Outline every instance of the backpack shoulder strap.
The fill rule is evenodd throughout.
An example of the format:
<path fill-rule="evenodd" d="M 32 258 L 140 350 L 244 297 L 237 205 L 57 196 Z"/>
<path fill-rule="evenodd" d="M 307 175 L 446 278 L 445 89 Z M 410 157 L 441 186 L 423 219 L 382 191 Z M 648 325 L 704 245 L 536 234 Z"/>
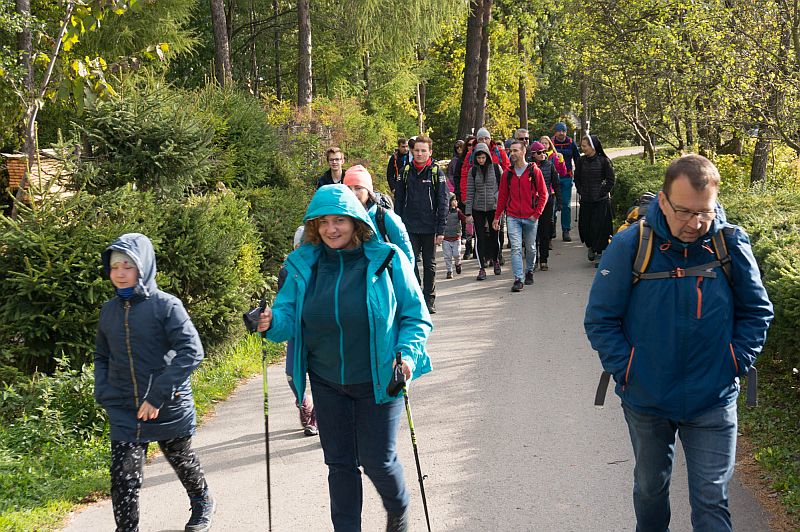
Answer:
<path fill-rule="evenodd" d="M 382 206 L 378 204 L 376 207 L 376 222 L 377 228 L 380 234 L 383 238 L 385 242 L 390 242 L 390 241 L 386 227 L 385 216 L 386 218 L 386 209 Z"/>
<path fill-rule="evenodd" d="M 494 170 L 497 183 L 498 187 L 500 183 L 502 175 L 502 170 L 501 166 L 497 163 L 493 163 Z"/>
<path fill-rule="evenodd" d="M 633 276 L 632 283 L 635 284 L 640 280 L 642 275 L 646 270 L 652 256 L 653 243 L 652 232 L 652 228 L 647 224 L 645 219 L 638 220 L 639 233 L 637 251 L 633 264 Z"/>
<path fill-rule="evenodd" d="M 375 273 L 375 277 L 380 277 L 385 270 L 389 269 L 389 275 L 392 276 L 392 262 L 395 254 L 395 250 L 396 249 L 392 248 L 386 258 Z"/>
<path fill-rule="evenodd" d="M 405 182 L 407 181 L 408 174 L 410 170 L 410 164 L 406 164 L 403 169 L 403 171 L 401 176 L 401 180 Z"/>
<path fill-rule="evenodd" d="M 730 286 L 733 287 L 732 268 L 732 260 L 729 254 L 726 241 L 726 237 L 732 237 L 735 232 L 735 228 L 731 227 L 726 227 L 712 235 L 712 242 L 715 253 L 721 268 Z"/>

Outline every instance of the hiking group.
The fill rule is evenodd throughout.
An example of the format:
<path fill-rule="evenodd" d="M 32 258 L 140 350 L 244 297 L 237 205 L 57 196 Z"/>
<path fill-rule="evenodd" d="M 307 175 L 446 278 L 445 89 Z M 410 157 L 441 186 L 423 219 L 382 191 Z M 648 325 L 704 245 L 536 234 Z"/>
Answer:
<path fill-rule="evenodd" d="M 510 245 L 514 293 L 533 283 L 534 270 L 550 271 L 549 252 L 555 238 L 559 211 L 563 242 L 572 242 L 571 200 L 573 183 L 578 192 L 580 238 L 597 270 L 585 312 L 584 329 L 620 399 L 635 456 L 633 491 L 636 531 L 669 531 L 669 490 L 677 434 L 686 452 L 693 528 L 698 531 L 732 531 L 727 491 L 734 464 L 737 429 L 736 406 L 740 378 L 748 375 L 765 341 L 772 312 L 746 233 L 728 222 L 718 201 L 719 173 L 711 162 L 697 154 L 677 157 L 667 169 L 662 190 L 652 197 L 645 216 L 611 238 L 611 196 L 615 169 L 596 135 L 582 137 L 579 148 L 558 122 L 552 139 L 546 135 L 531 143 L 527 129 L 518 129 L 506 145 L 493 141 L 486 127 L 457 143 L 445 172 L 432 157 L 433 140 L 425 136 L 400 140 L 386 167 L 388 194 L 377 191 L 369 171 L 359 164 L 346 169 L 343 150 L 331 146 L 325 154 L 329 169 L 321 176 L 280 275 L 280 288 L 273 303 L 261 308 L 256 329 L 272 342 L 287 342 L 286 372 L 306 435 L 319 437 L 328 473 L 331 521 L 336 532 L 360 531 L 363 494 L 361 469 L 375 485 L 387 515 L 387 532 L 410 530 L 410 498 L 395 441 L 404 404 L 411 423 L 406 384 L 432 370 L 426 347 L 435 310 L 436 247 L 442 245 L 448 279 L 461 273 L 467 260 L 476 259 L 477 281 L 485 281 L 487 268 L 501 276 L 506 231 Z M 111 244 L 101 261 L 118 294 L 101 311 L 95 358 L 96 400 L 108 411 L 111 425 L 112 502 L 118 531 L 138 531 L 138 499 L 148 441 L 157 441 L 187 491 L 192 511 L 187 532 L 209 531 L 215 505 L 191 442 L 196 423 L 189 376 L 204 357 L 199 338 L 179 299 L 157 290 L 153 246 L 144 235 L 128 234 Z"/>

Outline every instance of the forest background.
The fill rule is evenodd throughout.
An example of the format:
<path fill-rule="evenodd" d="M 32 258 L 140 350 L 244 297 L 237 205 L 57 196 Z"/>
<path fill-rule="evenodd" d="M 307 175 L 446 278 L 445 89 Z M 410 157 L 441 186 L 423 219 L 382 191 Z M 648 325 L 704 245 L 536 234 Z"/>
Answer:
<path fill-rule="evenodd" d="M 529 128 L 532 138 L 551 133 L 555 122 L 564 120 L 577 138 L 589 128 L 608 146 L 643 145 L 645 157 L 619 161 L 615 203 L 620 217 L 641 191 L 657 190 L 666 159 L 682 152 L 700 152 L 715 160 L 724 177 L 722 200 L 731 219 L 749 231 L 778 315 L 762 362 L 761 408 L 742 411 L 744 432 L 754 443 L 753 455 L 762 468 L 756 482 L 782 502 L 788 521 L 800 525 L 800 401 L 798 389 L 800 302 L 800 9 L 796 0 L 674 0 L 515 2 L 507 0 L 424 0 L 402 3 L 379 0 L 0 0 L 0 152 L 25 154 L 37 164 L 45 156 L 57 162 L 65 191 L 53 195 L 34 171 L 19 187 L 0 169 L 0 357 L 0 529 L 22 530 L 54 528 L 73 505 L 108 493 L 106 420 L 93 403 L 91 362 L 93 336 L 100 304 L 113 293 L 99 272 L 99 252 L 121 232 L 142 231 L 153 238 L 159 262 L 159 285 L 184 300 L 210 354 L 195 380 L 201 413 L 226 396 L 241 378 L 260 370 L 258 343 L 246 338 L 237 316 L 260 295 L 273 289 L 275 276 L 324 164 L 322 153 L 331 144 L 343 148 L 348 164 L 364 163 L 379 188 L 385 188 L 385 165 L 398 137 L 429 133 L 438 159 L 451 157 L 453 141 L 485 125 L 498 141 L 510 137 L 518 126 Z"/>

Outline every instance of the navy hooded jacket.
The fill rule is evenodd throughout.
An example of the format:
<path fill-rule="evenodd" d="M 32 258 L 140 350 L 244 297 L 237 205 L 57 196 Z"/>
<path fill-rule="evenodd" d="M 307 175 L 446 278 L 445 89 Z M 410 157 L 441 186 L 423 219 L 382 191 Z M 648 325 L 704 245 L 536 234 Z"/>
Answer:
<path fill-rule="evenodd" d="M 130 300 L 126 301 L 116 297 L 105 303 L 100 312 L 94 357 L 95 399 L 108 411 L 112 440 L 135 442 L 161 441 L 193 434 L 196 426 L 194 402 L 189 377 L 204 357 L 204 351 L 198 334 L 180 300 L 176 297 L 159 290 L 155 282 L 156 270 L 155 255 L 151 241 L 142 234 L 133 233 L 123 235 L 102 253 L 102 265 L 107 276 L 110 272 L 110 254 L 115 250 L 126 254 L 133 260 L 139 272 L 139 281 Z M 160 410 L 158 417 L 148 422 L 136 419 L 138 409 L 145 400 Z"/>
<path fill-rule="evenodd" d="M 707 264 L 716 260 L 710 236 L 725 228 L 733 228 L 733 234 L 725 237 L 732 266 L 732 287 L 720 267 L 715 268 L 716 278 L 690 276 L 632 282 L 632 268 L 638 247 L 639 229 L 637 224 L 615 235 L 602 257 L 590 293 L 585 315 L 584 327 L 592 346 L 598 353 L 604 369 L 613 375 L 617 392 L 625 405 L 634 410 L 678 421 L 690 420 L 713 408 L 727 405 L 736 399 L 739 389 L 739 378 L 745 375 L 762 349 L 773 312 L 746 234 L 741 228 L 727 223 L 720 207 L 707 235 L 691 243 L 684 243 L 671 235 L 666 219 L 657 201 L 652 201 L 645 218 L 653 230 L 653 251 L 647 272 L 661 272 Z"/>

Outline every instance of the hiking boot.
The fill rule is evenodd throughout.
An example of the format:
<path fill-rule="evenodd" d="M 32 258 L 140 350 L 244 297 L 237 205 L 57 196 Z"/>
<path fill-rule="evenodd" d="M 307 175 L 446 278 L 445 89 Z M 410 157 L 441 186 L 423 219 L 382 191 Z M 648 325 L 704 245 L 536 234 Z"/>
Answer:
<path fill-rule="evenodd" d="M 542 262 L 540 265 L 540 271 L 548 271 L 549 269 L 548 265 L 546 262 Z"/>
<path fill-rule="evenodd" d="M 519 292 L 523 290 L 524 286 L 523 281 L 519 279 L 515 279 L 515 280 L 512 286 L 512 292 Z M 532 277 L 532 272 L 531 274 L 531 279 Z"/>
<path fill-rule="evenodd" d="M 452 271 L 447 271 L 446 275 L 446 279 L 453 279 L 453 275 Z"/>
<path fill-rule="evenodd" d="M 480 268 L 478 275 L 476 279 L 478 281 L 482 281 L 486 279 L 486 272 L 484 268 Z"/>
<path fill-rule="evenodd" d="M 313 404 L 307 395 L 299 407 L 299 414 L 300 422 L 303 428 L 306 428 L 313 419 L 315 423 L 315 417 L 313 408 Z"/>
<path fill-rule="evenodd" d="M 529 285 L 535 284 L 534 283 L 534 275 L 532 271 L 528 271 L 525 275 L 525 279 L 524 284 Z"/>
<path fill-rule="evenodd" d="M 590 248 L 588 251 L 587 257 L 590 262 L 595 260 L 596 256 L 597 256 L 593 249 Z"/>
<path fill-rule="evenodd" d="M 570 242 L 572 241 L 569 230 L 564 230 L 562 234 L 562 240 L 565 242 Z"/>
<path fill-rule="evenodd" d="M 459 276 L 462 272 L 462 267 L 460 263 L 458 264 L 456 264 L 455 269 L 456 274 L 459 274 Z"/>
<path fill-rule="evenodd" d="M 502 271 L 501 268 L 500 262 L 499 261 L 495 261 L 493 270 L 495 275 L 500 275 Z"/>
<path fill-rule="evenodd" d="M 387 513 L 387 521 L 386 532 L 408 532 L 410 519 L 408 513 L 408 509 L 399 514 Z"/>
<path fill-rule="evenodd" d="M 430 300 L 432 301 L 428 302 L 427 307 L 430 315 L 431 314 L 435 314 L 436 312 L 435 304 L 434 301 Z"/>
<path fill-rule="evenodd" d="M 185 527 L 185 532 L 208 532 L 211 528 L 212 517 L 216 508 L 216 501 L 208 494 L 199 499 L 191 501 L 191 516 Z"/>
<path fill-rule="evenodd" d="M 319 433 L 316 419 L 315 414 L 312 419 L 304 428 L 304 436 L 317 436 Z"/>

